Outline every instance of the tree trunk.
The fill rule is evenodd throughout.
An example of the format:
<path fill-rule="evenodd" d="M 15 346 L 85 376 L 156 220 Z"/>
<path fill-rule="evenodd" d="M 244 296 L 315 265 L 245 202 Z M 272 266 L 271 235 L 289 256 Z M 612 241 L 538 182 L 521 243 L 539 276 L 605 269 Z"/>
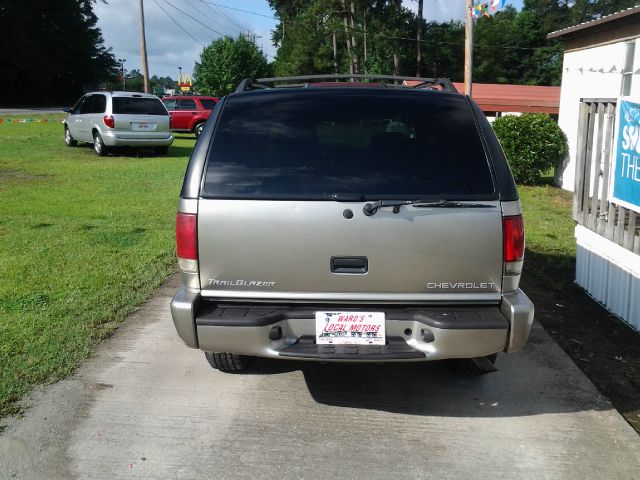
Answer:
<path fill-rule="evenodd" d="M 417 51 L 417 72 L 416 76 L 421 77 L 422 55 L 422 48 L 423 26 L 423 0 L 418 0 L 418 13 L 417 36 L 416 34 L 417 39 L 416 43 Z"/>
<path fill-rule="evenodd" d="M 395 46 L 394 47 L 393 51 L 393 55 L 394 75 L 398 76 L 400 71 L 399 68 L 399 56 Z"/>
<path fill-rule="evenodd" d="M 351 8 L 350 22 L 351 32 L 351 42 L 353 59 L 352 60 L 354 73 L 359 73 L 359 69 L 357 51 L 357 43 L 355 35 L 355 4 L 354 0 L 351 0 L 350 4 Z"/>
<path fill-rule="evenodd" d="M 363 26 L 364 30 L 363 41 L 363 53 L 364 71 L 365 75 L 367 72 L 367 66 L 366 68 L 368 54 L 367 49 L 367 33 L 366 12 L 366 8 L 363 13 Z"/>
<path fill-rule="evenodd" d="M 344 27 L 348 60 L 349 58 L 349 73 L 352 74 L 354 73 L 354 67 L 352 54 L 351 49 L 351 38 L 349 34 L 349 27 L 348 12 L 345 4 L 345 0 L 341 0 L 342 5 L 343 9 L 343 23 Z"/>
<path fill-rule="evenodd" d="M 337 48 L 336 35 L 335 30 L 332 35 L 333 52 L 334 72 L 336 74 L 338 74 L 337 52 Z"/>

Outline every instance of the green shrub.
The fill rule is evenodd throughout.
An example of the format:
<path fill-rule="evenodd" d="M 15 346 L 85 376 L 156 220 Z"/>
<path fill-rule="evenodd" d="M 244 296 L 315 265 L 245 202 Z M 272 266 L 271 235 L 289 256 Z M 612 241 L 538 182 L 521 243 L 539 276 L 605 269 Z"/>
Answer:
<path fill-rule="evenodd" d="M 513 173 L 516 182 L 526 184 L 535 184 L 539 182 L 542 175 L 551 169 L 551 167 L 561 168 L 567 149 L 566 137 L 556 122 L 547 115 L 539 113 L 526 113 L 520 116 L 510 115 L 498 118 L 493 123 L 494 130 L 503 147 Z"/>

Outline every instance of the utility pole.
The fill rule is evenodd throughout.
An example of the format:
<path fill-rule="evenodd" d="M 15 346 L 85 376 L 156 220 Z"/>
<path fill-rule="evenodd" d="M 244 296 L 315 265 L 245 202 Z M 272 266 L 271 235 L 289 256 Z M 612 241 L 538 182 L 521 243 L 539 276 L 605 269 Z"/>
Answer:
<path fill-rule="evenodd" d="M 122 87 L 122 90 L 125 91 L 126 89 L 126 81 L 124 64 L 126 61 L 126 59 L 118 59 L 119 62 L 121 66 Z"/>
<path fill-rule="evenodd" d="M 417 37 L 416 43 L 417 53 L 417 77 L 421 77 L 422 52 L 422 46 L 423 24 L 423 0 L 418 0 L 418 14 Z"/>
<path fill-rule="evenodd" d="M 473 19 L 471 14 L 471 10 L 473 6 L 473 0 L 466 0 L 465 33 L 465 72 L 464 76 L 465 84 L 465 95 L 472 97 L 472 82 L 473 60 Z"/>
<path fill-rule="evenodd" d="M 140 38 L 141 52 L 143 72 L 144 86 L 144 92 L 149 94 L 149 73 L 147 59 L 147 54 L 145 32 L 144 13 L 143 0 L 138 0 L 139 8 L 140 34 Z"/>

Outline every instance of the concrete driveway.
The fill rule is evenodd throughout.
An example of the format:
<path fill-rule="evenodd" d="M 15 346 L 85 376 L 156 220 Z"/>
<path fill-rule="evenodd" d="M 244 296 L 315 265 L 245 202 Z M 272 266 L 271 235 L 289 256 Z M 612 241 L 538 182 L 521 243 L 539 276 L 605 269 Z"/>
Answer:
<path fill-rule="evenodd" d="M 320 478 L 549 479 L 640 479 L 640 438 L 540 327 L 536 327 L 525 353 L 498 356 L 499 371 L 475 380 L 455 378 L 439 364 L 344 366 L 258 361 L 250 374 L 226 375 L 210 369 L 201 352 L 186 348 L 175 334 L 168 310 L 175 279 L 123 325 L 71 379 L 37 390 L 26 402 L 30 407 L 23 417 L 0 420 L 6 427 L 0 438 L 0 478 L 92 478 L 109 479 L 132 478 Z"/>

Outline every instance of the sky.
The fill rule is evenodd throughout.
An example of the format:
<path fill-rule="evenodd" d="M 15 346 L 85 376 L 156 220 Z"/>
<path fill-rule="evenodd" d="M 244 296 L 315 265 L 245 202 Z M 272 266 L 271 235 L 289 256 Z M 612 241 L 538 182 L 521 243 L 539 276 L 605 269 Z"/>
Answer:
<path fill-rule="evenodd" d="M 144 0 L 145 26 L 149 68 L 150 75 L 167 76 L 177 79 L 180 66 L 184 73 L 191 73 L 205 45 L 224 35 L 236 36 L 242 33 L 250 32 L 256 35 L 256 43 L 271 61 L 276 51 L 271 42 L 271 33 L 277 22 L 266 0 Z M 111 47 L 116 59 L 125 59 L 125 70 L 141 69 L 140 50 L 140 37 L 138 19 L 138 2 L 134 0 L 107 0 L 107 4 L 98 0 L 94 8 L 107 47 Z M 465 0 L 424 0 L 424 16 L 429 21 L 446 21 L 452 19 L 460 20 L 464 18 Z M 406 7 L 417 11 L 417 0 L 403 0 Z M 520 9 L 522 5 L 522 0 L 513 0 L 506 2 Z"/>

